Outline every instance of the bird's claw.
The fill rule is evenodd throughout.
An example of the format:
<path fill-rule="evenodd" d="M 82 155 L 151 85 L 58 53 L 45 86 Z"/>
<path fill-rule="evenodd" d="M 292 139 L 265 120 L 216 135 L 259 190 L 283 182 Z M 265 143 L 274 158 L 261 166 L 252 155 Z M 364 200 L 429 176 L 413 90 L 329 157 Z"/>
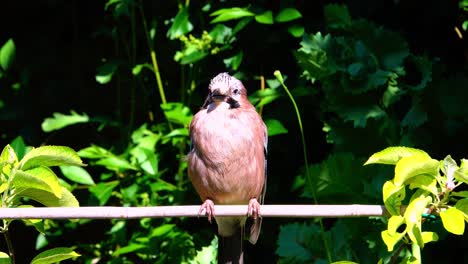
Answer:
<path fill-rule="evenodd" d="M 256 198 L 251 198 L 248 205 L 248 216 L 253 217 L 254 221 L 255 220 L 260 216 L 260 205 L 257 200 Z"/>
<path fill-rule="evenodd" d="M 214 216 L 214 204 L 212 200 L 208 199 L 207 198 L 201 206 L 199 210 L 199 215 L 205 214 L 208 218 L 209 222 L 211 223 L 212 216 L 213 218 Z"/>

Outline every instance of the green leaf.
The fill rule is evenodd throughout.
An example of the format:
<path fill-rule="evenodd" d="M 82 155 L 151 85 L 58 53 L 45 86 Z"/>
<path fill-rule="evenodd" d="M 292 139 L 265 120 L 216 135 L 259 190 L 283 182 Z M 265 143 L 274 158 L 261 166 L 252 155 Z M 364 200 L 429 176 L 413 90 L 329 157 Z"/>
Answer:
<path fill-rule="evenodd" d="M 384 185 L 383 186 L 383 198 L 385 206 L 388 212 L 392 215 L 400 215 L 400 209 L 401 203 L 405 197 L 405 187 L 403 186 L 395 186 L 392 181 L 386 181 Z"/>
<path fill-rule="evenodd" d="M 462 159 L 461 162 L 460 167 L 454 171 L 454 175 L 455 179 L 462 182 L 466 184 L 468 184 L 468 160 L 464 159 Z"/>
<path fill-rule="evenodd" d="M 22 197 L 27 197 L 40 203 L 48 207 L 79 207 L 79 203 L 72 193 L 65 188 L 61 186 L 61 198 L 57 198 L 54 194 L 43 190 L 35 189 L 23 189 L 16 195 Z"/>
<path fill-rule="evenodd" d="M 44 251 L 37 255 L 31 262 L 31 264 L 50 264 L 57 263 L 61 261 L 78 257 L 81 255 L 77 253 L 72 249 L 74 248 L 59 247 L 55 248 Z"/>
<path fill-rule="evenodd" d="M 281 96 L 281 95 L 278 89 L 277 89 L 268 88 L 263 90 L 259 90 L 250 96 L 249 99 L 250 100 L 257 106 L 255 107 L 260 107 L 268 104 L 274 101 Z"/>
<path fill-rule="evenodd" d="M 158 163 L 159 161 L 157 155 L 152 151 L 148 149 L 141 147 L 134 147 L 130 152 L 130 154 L 136 158 L 138 162 L 140 167 L 146 172 L 151 175 L 156 175 L 158 171 Z"/>
<path fill-rule="evenodd" d="M 390 235 L 389 231 L 387 230 L 385 230 L 381 232 L 381 235 L 382 239 L 386 245 L 389 252 L 393 251 L 394 250 L 394 246 L 403 238 L 404 234 L 398 233 L 395 234 L 397 235 Z"/>
<path fill-rule="evenodd" d="M 145 64 L 139 64 L 135 65 L 132 69 L 132 74 L 136 76 L 138 76 L 144 68 L 148 69 L 152 72 L 154 72 L 154 70 L 151 64 L 147 63 L 143 63 Z"/>
<path fill-rule="evenodd" d="M 59 113 L 53 113 L 53 117 L 51 118 L 47 118 L 42 122 L 41 127 L 44 132 L 50 132 L 52 131 L 61 129 L 67 126 L 79 123 L 84 123 L 89 121 L 89 117 L 85 114 L 81 115 L 73 111 L 71 111 L 71 115 L 67 115 Z"/>
<path fill-rule="evenodd" d="M 120 157 L 115 156 L 111 156 L 111 157 L 102 158 L 95 163 L 96 165 L 100 165 L 105 167 L 110 170 L 115 171 L 136 170 L 137 170 L 137 168 L 131 164 L 125 159 Z"/>
<path fill-rule="evenodd" d="M 43 233 L 39 233 L 36 239 L 35 249 L 38 250 L 39 250 L 45 247 L 49 244 L 49 242 L 46 237 L 45 232 L 44 230 Z"/>
<path fill-rule="evenodd" d="M 157 227 L 152 230 L 149 236 L 150 237 L 159 237 L 164 236 L 173 230 L 176 226 L 173 224 L 164 224 L 162 225 Z"/>
<path fill-rule="evenodd" d="M 330 4 L 329 4 L 324 7 L 324 15 L 327 27 L 335 29 L 346 28 L 350 25 L 351 25 L 352 19 L 350 15 L 346 5 Z"/>
<path fill-rule="evenodd" d="M 296 24 L 294 24 L 288 27 L 288 32 L 294 37 L 298 38 L 303 36 L 305 31 L 304 27 L 300 25 Z"/>
<path fill-rule="evenodd" d="M 394 185 L 399 186 L 409 179 L 418 175 L 427 174 L 432 176 L 436 176 L 438 172 L 439 165 L 439 161 L 423 155 L 412 155 L 414 156 L 405 157 L 398 161 L 395 167 L 395 172 Z"/>
<path fill-rule="evenodd" d="M 422 238 L 424 243 L 434 242 L 438 241 L 439 237 L 438 237 L 437 233 L 433 232 L 429 232 L 425 231 L 427 232 L 422 232 Z"/>
<path fill-rule="evenodd" d="M 84 158 L 95 159 L 105 158 L 107 157 L 114 156 L 114 154 L 107 150 L 101 147 L 94 145 L 91 146 L 80 150 L 79 149 L 78 154 L 79 156 Z"/>
<path fill-rule="evenodd" d="M 299 65 L 304 71 L 304 75 L 309 79 L 313 80 L 323 78 L 331 75 L 337 71 L 338 69 L 332 57 L 330 57 L 328 53 L 336 49 L 334 40 L 329 33 L 324 36 L 319 32 L 314 35 L 310 35 L 304 34 L 300 49 L 294 53 Z"/>
<path fill-rule="evenodd" d="M 468 199 L 464 198 L 466 199 L 462 199 L 458 200 L 456 204 L 455 203 L 455 208 L 462 212 L 463 212 L 464 217 L 465 221 L 467 221 L 468 223 Z"/>
<path fill-rule="evenodd" d="M 89 188 L 90 191 L 99 201 L 100 206 L 104 205 L 112 195 L 112 191 L 119 185 L 119 181 L 113 181 L 111 182 L 99 183 Z"/>
<path fill-rule="evenodd" d="M 5 71 L 8 71 L 13 63 L 15 59 L 16 53 L 16 48 L 13 39 L 9 39 L 0 49 L 0 64 L 1 68 Z"/>
<path fill-rule="evenodd" d="M 379 106 L 375 105 L 371 105 L 369 106 L 364 106 L 349 108 L 348 111 L 339 113 L 342 118 L 346 121 L 353 121 L 354 127 L 357 128 L 362 128 L 366 127 L 367 121 L 369 119 L 375 119 L 377 120 L 382 118 L 386 116 L 386 113 Z"/>
<path fill-rule="evenodd" d="M 275 21 L 282 23 L 292 21 L 298 19 L 302 17 L 302 15 L 297 9 L 293 8 L 284 8 L 286 9 L 282 9 L 275 18 Z"/>
<path fill-rule="evenodd" d="M 404 127 L 415 128 L 420 126 L 426 122 L 427 120 L 428 122 L 428 117 L 427 112 L 423 110 L 420 104 L 414 104 L 404 117 L 402 121 L 401 122 L 401 126 Z"/>
<path fill-rule="evenodd" d="M 41 146 L 33 149 L 24 156 L 20 163 L 20 170 L 27 170 L 39 166 L 55 166 L 66 165 L 83 166 L 82 161 L 76 152 L 72 149 L 68 147 L 62 146 Z"/>
<path fill-rule="evenodd" d="M 9 164 L 16 165 L 14 164 L 18 163 L 18 159 L 16 155 L 15 151 L 9 144 L 5 146 L 0 155 L 0 164 L 3 168 L 4 165 L 2 164 Z"/>
<path fill-rule="evenodd" d="M 48 167 L 40 166 L 25 171 L 17 170 L 12 181 L 13 186 L 20 192 L 25 189 L 36 189 L 45 191 L 54 194 L 58 198 L 62 198 L 62 188 L 55 173 L 50 169 Z"/>
<path fill-rule="evenodd" d="M 210 16 L 217 16 L 210 22 L 213 23 L 217 23 L 226 21 L 239 19 L 245 17 L 251 17 L 256 15 L 245 8 L 235 7 L 232 8 L 230 8 L 220 9 L 210 14 Z"/>
<path fill-rule="evenodd" d="M 420 196 L 411 201 L 407 207 L 405 211 L 404 215 L 406 226 L 406 231 L 411 240 L 416 243 L 423 249 L 424 245 L 421 233 L 421 221 L 422 215 L 426 209 L 427 205 L 432 201 L 431 197 Z"/>
<path fill-rule="evenodd" d="M 189 108 L 181 103 L 175 102 L 171 103 L 161 104 L 161 108 L 163 111 L 166 117 L 170 122 L 178 124 L 185 126 L 189 125 L 193 117 L 193 116 Z"/>
<path fill-rule="evenodd" d="M 404 234 L 406 232 L 398 233 L 397 230 L 405 221 L 404 217 L 400 215 L 394 215 L 390 217 L 388 221 L 388 234 L 392 236 Z"/>
<path fill-rule="evenodd" d="M 120 63 L 114 62 L 108 62 L 104 64 L 97 69 L 97 73 L 95 77 L 96 81 L 101 84 L 105 84 L 110 82 L 112 80 L 113 74 L 117 71 L 119 64 Z"/>
<path fill-rule="evenodd" d="M 26 146 L 26 145 L 22 137 L 20 135 L 10 142 L 10 145 L 14 150 L 18 158 L 18 159 L 22 159 L 27 152 L 31 150 L 31 147 Z"/>
<path fill-rule="evenodd" d="M 442 211 L 441 210 L 440 215 L 444 228 L 448 231 L 454 234 L 459 235 L 463 235 L 465 226 L 464 217 L 464 213 L 456 208 L 454 207 L 450 207 L 446 211 Z"/>
<path fill-rule="evenodd" d="M 227 58 L 223 60 L 224 63 L 227 68 L 231 68 L 233 71 L 237 71 L 242 61 L 243 57 L 243 53 L 241 50 L 240 52 L 233 56 L 234 57 Z"/>
<path fill-rule="evenodd" d="M 60 166 L 60 169 L 63 175 L 68 179 L 72 181 L 80 184 L 89 185 L 93 185 L 95 184 L 91 176 L 86 170 L 81 167 L 75 166 Z"/>
<path fill-rule="evenodd" d="M 268 131 L 268 135 L 269 137 L 277 135 L 284 134 L 288 133 L 288 131 L 279 120 L 273 119 L 267 119 L 264 121 L 267 127 Z"/>
<path fill-rule="evenodd" d="M 147 248 L 147 245 L 131 243 L 129 245 L 122 247 L 118 249 L 112 254 L 114 257 L 118 257 L 118 256 L 130 253 L 135 252 L 141 249 L 146 248 Z"/>
<path fill-rule="evenodd" d="M 211 244 L 207 246 L 203 247 L 199 250 L 198 250 L 196 254 L 193 258 L 188 261 L 188 264 L 202 264 L 207 263 L 214 264 L 216 259 L 218 250 L 217 251 L 218 245 L 218 239 L 216 235 L 211 242 Z"/>
<path fill-rule="evenodd" d="M 9 255 L 7 253 L 0 251 L 0 264 L 11 264 L 11 260 Z"/>
<path fill-rule="evenodd" d="M 255 15 L 255 19 L 258 23 L 265 24 L 273 24 L 273 18 L 272 11 L 268 10 L 261 14 Z"/>
<path fill-rule="evenodd" d="M 423 174 L 411 178 L 406 182 L 409 184 L 409 188 L 412 189 L 418 188 L 429 192 L 435 195 L 438 195 L 437 182 L 436 178 L 432 175 Z"/>
<path fill-rule="evenodd" d="M 320 236 L 320 229 L 315 225 L 301 224 L 297 223 L 294 223 L 281 226 L 277 244 L 276 254 L 281 257 L 290 260 L 289 263 L 308 263 L 312 262 L 315 258 L 310 250 L 309 246 L 311 241 Z"/>
<path fill-rule="evenodd" d="M 184 7 L 179 10 L 172 24 L 167 33 L 167 37 L 172 40 L 175 39 L 192 31 L 193 27 L 189 20 L 189 12 L 187 7 Z"/>
<path fill-rule="evenodd" d="M 430 156 L 425 152 L 421 150 L 413 148 L 403 147 L 398 146 L 396 147 L 389 147 L 381 151 L 374 154 L 368 159 L 364 165 L 373 164 L 387 164 L 394 165 L 398 163 L 402 158 L 411 156 L 416 155 L 421 155 L 430 158 Z"/>

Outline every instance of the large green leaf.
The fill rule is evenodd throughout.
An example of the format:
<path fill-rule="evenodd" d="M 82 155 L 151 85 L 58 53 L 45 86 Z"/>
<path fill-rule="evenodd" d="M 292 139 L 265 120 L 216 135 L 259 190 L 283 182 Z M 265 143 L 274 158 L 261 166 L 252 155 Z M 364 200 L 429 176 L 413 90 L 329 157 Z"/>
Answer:
<path fill-rule="evenodd" d="M 95 184 L 91 176 L 86 170 L 81 167 L 75 166 L 60 166 L 60 169 L 63 175 L 68 179 L 74 182 L 81 184 L 89 185 L 93 185 Z"/>
<path fill-rule="evenodd" d="M 273 18 L 272 11 L 268 10 L 268 11 L 263 12 L 265 13 L 255 15 L 255 19 L 258 23 L 267 24 L 273 24 Z"/>
<path fill-rule="evenodd" d="M 11 264 L 11 260 L 9 256 L 9 255 L 4 252 L 1 252 L 0 250 L 0 264 Z"/>
<path fill-rule="evenodd" d="M 455 203 L 455 208 L 462 212 L 463 212 L 464 217 L 465 221 L 467 221 L 468 223 L 468 199 L 466 198 L 464 199 L 462 199 L 458 200 L 456 204 Z"/>
<path fill-rule="evenodd" d="M 151 175 L 156 175 L 158 171 L 158 161 L 159 163 L 158 157 L 156 153 L 148 149 L 141 147 L 136 147 L 131 149 L 130 154 L 136 158 L 138 162 L 140 167 L 146 172 Z"/>
<path fill-rule="evenodd" d="M 16 48 L 13 39 L 9 39 L 0 49 L 0 66 L 4 71 L 8 71 L 13 63 L 15 59 L 16 53 Z"/>
<path fill-rule="evenodd" d="M 175 39 L 192 31 L 193 27 L 189 20 L 189 12 L 188 8 L 185 7 L 180 9 L 167 33 L 167 37 L 172 40 L 173 39 Z"/>
<path fill-rule="evenodd" d="M 61 113 L 54 113 L 52 118 L 47 118 L 42 122 L 41 127 L 44 132 L 50 132 L 52 131 L 61 129 L 67 126 L 79 123 L 84 123 L 89 121 L 89 117 L 86 114 L 80 115 L 72 110 L 70 115 L 66 115 Z"/>
<path fill-rule="evenodd" d="M 400 233 L 396 233 L 395 235 L 391 235 L 388 230 L 385 230 L 381 232 L 381 235 L 382 239 L 386 245 L 389 252 L 393 251 L 395 245 L 403 238 L 404 234 Z"/>
<path fill-rule="evenodd" d="M 389 147 L 372 155 L 366 162 L 364 165 L 373 164 L 387 164 L 394 165 L 398 163 L 402 158 L 415 155 L 421 155 L 430 158 L 430 156 L 425 152 L 421 150 L 413 148 L 403 147 L 398 146 L 394 147 Z"/>
<path fill-rule="evenodd" d="M 395 169 L 395 175 L 394 182 L 396 186 L 399 186 L 409 179 L 418 175 L 427 174 L 435 177 L 437 175 L 439 166 L 439 161 L 435 160 L 423 155 L 413 155 L 415 156 L 404 157 L 396 164 Z"/>
<path fill-rule="evenodd" d="M 59 182 L 57 177 L 53 171 L 47 167 L 41 166 L 24 171 L 17 170 L 12 181 L 12 185 L 20 192 L 25 189 L 36 189 L 48 192 L 54 195 L 58 198 L 62 198 L 62 188 Z"/>
<path fill-rule="evenodd" d="M 454 207 L 450 207 L 445 211 L 440 212 L 440 215 L 444 228 L 448 231 L 454 234 L 459 235 L 463 235 L 465 226 L 464 215 L 464 213 L 458 209 Z"/>
<path fill-rule="evenodd" d="M 383 186 L 383 191 L 382 189 L 384 203 L 387 210 L 391 215 L 400 215 L 400 209 L 401 203 L 405 197 L 405 187 L 403 186 L 395 186 L 393 182 L 391 181 L 386 181 L 384 185 Z"/>
<path fill-rule="evenodd" d="M 57 263 L 61 261 L 69 259 L 73 259 L 80 256 L 81 255 L 77 253 L 72 249 L 74 248 L 72 248 L 60 247 L 47 250 L 43 252 L 42 252 L 32 259 L 31 264 L 50 264 Z"/>
<path fill-rule="evenodd" d="M 73 194 L 65 188 L 61 186 L 61 198 L 57 198 L 54 194 L 43 190 L 35 189 L 23 189 L 18 192 L 17 196 L 29 198 L 38 202 L 48 207 L 79 207 L 79 203 Z"/>
<path fill-rule="evenodd" d="M 38 166 L 52 166 L 69 165 L 82 166 L 84 165 L 81 160 L 77 153 L 72 149 L 68 147 L 62 146 L 41 146 L 33 149 L 24 156 L 20 163 L 20 169 L 24 171 Z"/>
<path fill-rule="evenodd" d="M 18 159 L 14 150 L 9 144 L 7 144 L 2 151 L 0 155 L 0 170 L 4 165 L 9 164 L 14 165 L 18 163 Z"/>
<path fill-rule="evenodd" d="M 432 201 L 431 197 L 420 196 L 412 200 L 407 207 L 404 214 L 404 217 L 406 225 L 406 231 L 411 240 L 416 243 L 422 248 L 424 247 L 424 244 L 421 232 L 421 221 L 422 215 L 426 209 L 427 205 Z"/>

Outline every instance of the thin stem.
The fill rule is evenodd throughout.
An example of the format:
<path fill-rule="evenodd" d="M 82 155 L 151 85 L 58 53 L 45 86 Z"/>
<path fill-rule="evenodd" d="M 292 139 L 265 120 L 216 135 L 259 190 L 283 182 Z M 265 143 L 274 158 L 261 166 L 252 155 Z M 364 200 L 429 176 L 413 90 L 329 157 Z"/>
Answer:
<path fill-rule="evenodd" d="M 15 257 L 13 245 L 11 241 L 11 239 L 9 235 L 8 228 L 7 228 L 3 230 L 3 232 L 4 238 L 6 242 L 8 250 L 11 263 L 11 264 L 15 264 Z"/>
<path fill-rule="evenodd" d="M 260 89 L 261 91 L 265 90 L 265 79 L 263 75 L 261 75 L 260 78 Z M 259 115 L 262 116 L 264 105 L 261 105 L 259 109 Z"/>
<path fill-rule="evenodd" d="M 307 151 L 305 139 L 302 122 L 299 110 L 294 98 L 285 84 L 282 76 L 280 71 L 276 70 L 274 74 L 277 79 L 281 84 L 291 101 L 294 107 L 296 114 L 299 126 L 300 131 L 303 150 L 304 162 L 306 174 L 306 181 L 311 190 L 314 203 L 318 204 L 315 191 L 312 184 L 310 177 L 308 162 Z M 319 222 L 321 230 L 324 247 L 326 250 L 328 261 L 329 263 L 333 262 L 332 260 L 331 253 L 325 234 L 325 230 L 322 219 L 320 217 Z"/>

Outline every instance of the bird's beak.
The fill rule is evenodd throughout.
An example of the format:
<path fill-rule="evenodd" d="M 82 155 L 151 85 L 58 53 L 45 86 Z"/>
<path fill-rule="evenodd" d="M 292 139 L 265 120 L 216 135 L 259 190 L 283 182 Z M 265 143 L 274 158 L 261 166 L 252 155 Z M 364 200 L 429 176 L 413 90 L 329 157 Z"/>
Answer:
<path fill-rule="evenodd" d="M 219 88 L 215 89 L 211 92 L 211 99 L 216 103 L 218 103 L 225 102 L 228 96 L 227 96 L 226 92 Z"/>

